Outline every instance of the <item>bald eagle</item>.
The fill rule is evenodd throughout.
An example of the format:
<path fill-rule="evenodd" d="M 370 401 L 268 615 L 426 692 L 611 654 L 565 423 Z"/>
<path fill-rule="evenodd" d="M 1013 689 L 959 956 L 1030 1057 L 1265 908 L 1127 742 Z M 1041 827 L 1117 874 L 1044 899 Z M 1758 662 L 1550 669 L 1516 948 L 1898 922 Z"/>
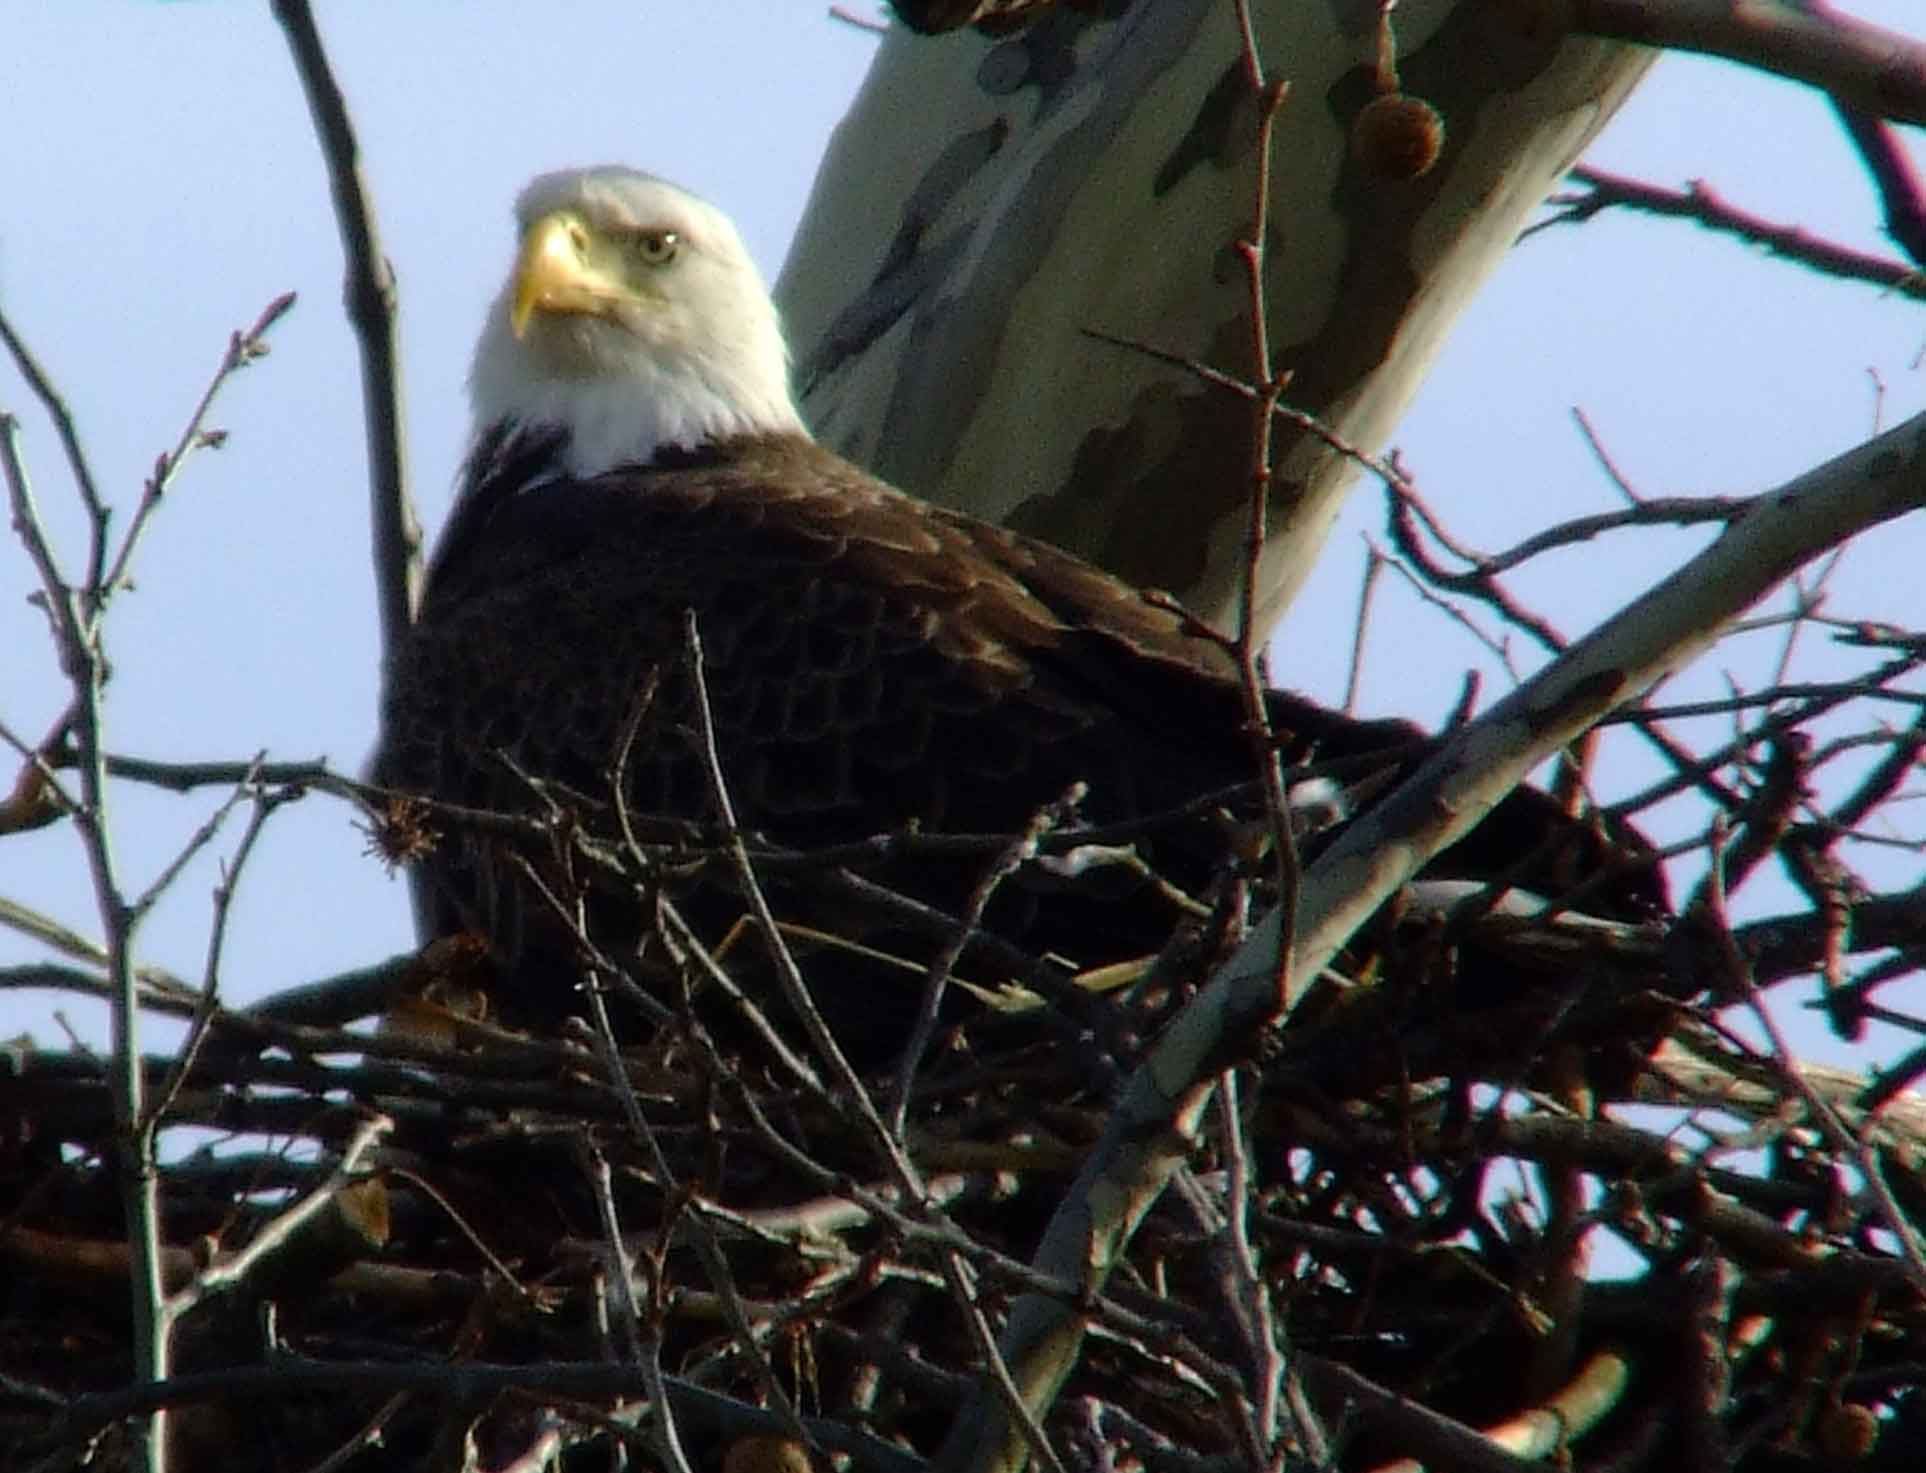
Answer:
<path fill-rule="evenodd" d="M 1075 783 L 1085 785 L 1075 823 L 1105 825 L 1196 809 L 1200 798 L 1250 782 L 1254 767 L 1237 672 L 1225 649 L 1168 605 L 1056 548 L 909 497 L 813 442 L 792 399 L 779 317 L 735 228 L 716 208 L 649 174 L 604 166 L 537 177 L 518 199 L 519 254 L 482 331 L 471 374 L 475 438 L 413 632 L 390 665 L 376 781 L 471 808 L 534 812 L 537 785 L 587 797 L 588 821 L 613 834 L 612 773 L 630 813 L 700 824 L 714 817 L 686 633 L 689 610 L 702 640 L 714 742 L 740 829 L 797 849 L 894 834 L 1015 834 Z M 437 933 L 477 930 L 491 942 L 523 1015 L 565 1007 L 582 972 L 567 934 L 496 839 L 446 841 L 428 859 Z M 1004 885 L 984 918 L 985 930 L 1080 969 L 1156 949 L 1175 917 L 1141 892 L 1051 895 L 1037 872 Z M 1453 874 L 1490 877 L 1561 834 L 1595 866 L 1600 843 L 1539 792 L 1518 792 L 1442 863 Z M 1358 721 L 1276 691 L 1270 713 L 1292 759 L 1386 753 L 1382 767 L 1413 759 L 1422 738 L 1404 723 Z M 830 958 L 820 990 L 831 1026 L 877 1058 L 900 1036 L 915 981 L 852 975 L 846 959 Z M 876 859 L 874 879 L 954 911 L 987 861 L 927 854 Z M 1201 889 L 1223 858 L 1223 829 L 1191 820 L 1148 835 L 1144 848 L 1159 871 Z M 633 894 L 599 897 L 590 914 L 617 945 L 641 940 L 646 908 Z M 777 910 L 826 930 L 848 922 L 841 911 L 784 890 Z M 708 900 L 683 898 L 717 925 L 743 905 L 711 884 Z"/>

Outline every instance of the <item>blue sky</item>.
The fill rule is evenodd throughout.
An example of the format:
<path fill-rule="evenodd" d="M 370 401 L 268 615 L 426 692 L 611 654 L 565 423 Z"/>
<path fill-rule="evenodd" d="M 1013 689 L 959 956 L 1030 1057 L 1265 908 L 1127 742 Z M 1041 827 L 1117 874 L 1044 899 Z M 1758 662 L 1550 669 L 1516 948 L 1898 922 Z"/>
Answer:
<path fill-rule="evenodd" d="M 161 758 L 314 757 L 356 771 L 373 741 L 376 680 L 357 366 L 339 303 L 341 261 L 321 163 L 278 30 L 262 6 L 16 0 L 0 72 L 0 301 L 71 400 L 108 498 L 130 508 L 156 452 L 171 443 L 232 330 L 289 288 L 302 294 L 265 361 L 236 380 L 212 417 L 232 438 L 188 468 L 154 526 L 111 625 L 110 747 Z M 472 337 L 510 256 L 509 201 L 530 174 L 566 164 L 626 161 L 686 183 L 733 213 L 768 275 L 776 274 L 828 134 L 864 73 L 875 39 L 817 6 L 762 0 L 533 6 L 491 3 L 324 7 L 323 30 L 357 121 L 388 251 L 400 278 L 410 469 L 424 521 L 439 527 L 466 429 L 463 381 Z M 1887 424 L 1926 407 L 1926 312 L 1865 287 L 1822 282 L 1686 227 L 1624 217 L 1542 235 L 1518 249 L 1460 327 L 1395 441 L 1427 490 L 1469 540 L 1498 548 L 1552 520 L 1615 504 L 1568 416 L 1583 405 L 1637 485 L 1653 495 L 1758 492 L 1865 437 L 1880 376 Z M 1671 185 L 1702 176 L 1746 208 L 1879 250 L 1877 204 L 1821 98 L 1716 61 L 1664 60 L 1591 156 L 1600 165 Z M 313 799 L 276 818 L 242 887 L 225 975 L 236 1000 L 374 959 L 409 944 L 405 889 L 368 857 L 344 807 Z M 1363 492 L 1284 629 L 1275 666 L 1285 682 L 1333 700 L 1342 692 L 1364 533 L 1379 534 L 1381 508 Z M 1435 722 L 1481 653 L 1392 589 L 1374 620 L 1363 705 Z M 1574 552 L 1518 577 L 1516 587 L 1577 634 L 1676 563 L 1700 538 L 1659 534 Z M 0 549 L 0 720 L 37 739 L 62 697 L 23 556 Z M 1837 578 L 1839 610 L 1926 627 L 1926 527 L 1915 517 L 1852 549 Z M 76 839 L 62 828 L 0 841 L 0 892 L 98 934 Z M 114 809 L 129 885 L 139 889 L 218 801 L 118 788 Z M 147 958 L 197 977 L 215 874 L 212 857 L 190 869 L 145 933 Z M 52 436 L 10 371 L 0 371 L 0 405 L 20 413 L 42 504 L 70 560 L 81 530 Z M 1756 682 L 1778 645 L 1757 637 L 1720 649 L 1679 690 L 1716 695 L 1728 669 Z M 50 1032 L 46 999 L 0 999 L 0 1031 Z M 1851 7 L 1900 29 L 1925 25 L 1905 0 Z M 102 1036 L 99 1006 L 70 998 L 59 1004 L 84 1035 Z M 0 963 L 37 954 L 0 932 Z M 1636 783 L 1637 754 L 1612 775 Z"/>

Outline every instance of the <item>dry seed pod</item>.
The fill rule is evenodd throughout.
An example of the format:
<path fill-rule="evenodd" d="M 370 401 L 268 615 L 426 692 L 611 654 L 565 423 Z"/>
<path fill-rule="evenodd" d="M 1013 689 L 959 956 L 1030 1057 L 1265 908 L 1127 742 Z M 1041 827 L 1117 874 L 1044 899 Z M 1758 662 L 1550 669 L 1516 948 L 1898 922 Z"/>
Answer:
<path fill-rule="evenodd" d="M 1398 91 L 1377 96 L 1359 112 L 1352 126 L 1352 149 L 1361 162 L 1376 176 L 1396 180 L 1418 179 L 1435 165 L 1443 149 L 1446 125 L 1438 111 L 1423 99 Z"/>

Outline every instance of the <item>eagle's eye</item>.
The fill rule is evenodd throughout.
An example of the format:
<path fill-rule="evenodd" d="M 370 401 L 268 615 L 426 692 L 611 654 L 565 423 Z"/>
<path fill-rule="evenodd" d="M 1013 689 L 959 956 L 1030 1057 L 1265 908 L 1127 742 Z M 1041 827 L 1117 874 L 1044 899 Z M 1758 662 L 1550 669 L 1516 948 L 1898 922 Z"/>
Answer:
<path fill-rule="evenodd" d="M 679 249 L 679 236 L 675 231 L 664 229 L 639 231 L 635 238 L 636 253 L 645 264 L 658 267 L 666 265 L 674 259 Z"/>

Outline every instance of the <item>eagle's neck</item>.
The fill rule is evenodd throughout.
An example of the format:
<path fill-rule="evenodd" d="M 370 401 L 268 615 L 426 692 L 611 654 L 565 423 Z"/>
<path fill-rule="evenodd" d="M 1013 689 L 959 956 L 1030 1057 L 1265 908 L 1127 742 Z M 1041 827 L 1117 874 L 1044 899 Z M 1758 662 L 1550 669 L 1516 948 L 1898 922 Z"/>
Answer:
<path fill-rule="evenodd" d="M 554 472 L 575 479 L 589 479 L 620 467 L 655 464 L 666 452 L 685 454 L 740 439 L 777 435 L 810 437 L 787 395 L 750 406 L 712 394 L 684 392 L 672 398 L 636 393 L 631 385 L 569 383 L 537 396 L 524 396 L 513 412 L 478 422 L 476 446 L 513 439 L 547 444 Z"/>
<path fill-rule="evenodd" d="M 431 602 L 456 590 L 465 579 L 475 550 L 486 542 L 498 517 L 514 515 L 515 507 L 528 509 L 542 500 L 542 491 L 582 479 L 569 469 L 568 431 L 553 425 L 530 427 L 505 419 L 478 430 L 460 475 L 456 496 L 429 565 L 425 596 Z M 626 460 L 609 469 L 698 470 L 761 455 L 780 445 L 783 454 L 826 455 L 799 425 L 796 429 L 706 441 L 690 446 L 663 444 L 648 461 Z"/>
<path fill-rule="evenodd" d="M 526 437 L 552 437 L 560 472 L 584 480 L 623 466 L 652 464 L 664 448 L 692 449 L 745 437 L 808 434 L 788 388 L 786 352 L 771 307 L 738 337 L 692 338 L 655 342 L 587 318 L 540 324 L 525 343 L 514 336 L 506 297 L 495 304 L 479 341 L 469 380 L 477 448 L 504 428 Z"/>
<path fill-rule="evenodd" d="M 581 481 L 622 469 L 690 469 L 734 460 L 753 447 L 787 443 L 815 449 L 815 440 L 799 422 L 773 429 L 715 436 L 668 437 L 645 442 L 627 436 L 620 452 L 583 442 L 578 431 L 553 423 L 505 419 L 477 428 L 456 487 L 455 515 L 475 505 L 487 508 L 558 483 Z"/>

